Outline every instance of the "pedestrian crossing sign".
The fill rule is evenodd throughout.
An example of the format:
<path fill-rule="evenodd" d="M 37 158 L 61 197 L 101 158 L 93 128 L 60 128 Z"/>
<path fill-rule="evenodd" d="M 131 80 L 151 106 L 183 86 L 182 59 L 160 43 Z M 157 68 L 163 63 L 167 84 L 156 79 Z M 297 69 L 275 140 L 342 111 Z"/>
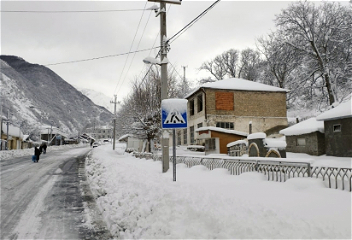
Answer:
<path fill-rule="evenodd" d="M 185 99 L 163 99 L 162 102 L 161 106 L 162 110 L 162 128 L 166 129 L 183 128 L 187 128 L 187 102 L 189 102 Z"/>

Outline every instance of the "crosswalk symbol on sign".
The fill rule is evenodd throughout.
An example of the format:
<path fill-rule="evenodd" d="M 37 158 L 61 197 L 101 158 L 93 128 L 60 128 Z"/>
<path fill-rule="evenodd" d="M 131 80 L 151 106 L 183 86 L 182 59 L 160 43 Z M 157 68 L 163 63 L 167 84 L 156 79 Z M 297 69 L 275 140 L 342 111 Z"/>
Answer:
<path fill-rule="evenodd" d="M 164 122 L 164 124 L 176 124 L 185 123 L 185 121 L 181 114 L 177 111 L 170 111 L 168 115 Z"/>

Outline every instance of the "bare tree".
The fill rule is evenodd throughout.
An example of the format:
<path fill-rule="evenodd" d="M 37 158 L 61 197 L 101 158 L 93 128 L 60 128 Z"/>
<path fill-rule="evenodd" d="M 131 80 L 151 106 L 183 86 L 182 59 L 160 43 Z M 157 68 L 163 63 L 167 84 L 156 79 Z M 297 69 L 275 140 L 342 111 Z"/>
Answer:
<path fill-rule="evenodd" d="M 250 48 L 244 49 L 246 50 L 241 51 L 241 59 L 239 65 L 238 77 L 241 78 L 249 80 L 254 81 L 256 80 L 259 74 L 259 67 L 261 63 L 260 55 L 259 51 L 254 50 Z"/>
<path fill-rule="evenodd" d="M 292 73 L 299 66 L 301 62 L 301 58 L 299 54 L 290 47 L 285 44 L 280 38 L 280 35 L 276 33 L 271 33 L 273 34 L 269 34 L 267 38 L 262 38 L 264 37 L 258 39 L 258 47 L 259 51 L 263 54 L 266 60 L 265 64 L 270 73 L 271 78 L 275 79 L 276 83 L 275 85 L 279 86 L 280 88 L 284 88 L 287 82 L 293 79 Z"/>
<path fill-rule="evenodd" d="M 283 38 L 285 43 L 300 54 L 304 55 L 305 64 L 310 66 L 305 79 L 314 79 L 313 83 L 322 83 L 326 90 L 330 106 L 337 100 L 336 92 L 333 85 L 337 88 L 341 85 L 347 86 L 349 84 L 347 79 L 351 72 L 352 34 L 352 10 L 335 3 L 325 2 L 321 5 L 316 5 L 313 3 L 307 1 L 295 3 L 276 17 L 276 24 L 279 28 L 279 33 Z"/>
<path fill-rule="evenodd" d="M 206 70 L 218 80 L 222 80 L 225 76 L 232 77 L 236 77 L 236 73 L 239 56 L 239 54 L 238 50 L 232 49 L 229 50 L 224 52 L 220 55 L 216 56 L 214 59 L 207 62 L 204 62 L 199 69 L 202 70 Z"/>
<path fill-rule="evenodd" d="M 135 79 L 132 83 L 132 92 L 128 97 L 124 99 L 121 109 L 118 113 L 118 119 L 117 123 L 118 127 L 118 134 L 132 133 L 138 136 L 139 138 L 148 140 L 149 148 L 147 151 L 151 151 L 150 147 L 151 145 L 151 140 L 157 139 L 160 135 L 161 125 L 161 81 L 159 69 L 153 67 L 148 71 L 143 79 Z M 175 97 L 179 94 L 176 79 L 173 73 L 169 71 L 170 73 L 168 77 L 168 97 Z"/>

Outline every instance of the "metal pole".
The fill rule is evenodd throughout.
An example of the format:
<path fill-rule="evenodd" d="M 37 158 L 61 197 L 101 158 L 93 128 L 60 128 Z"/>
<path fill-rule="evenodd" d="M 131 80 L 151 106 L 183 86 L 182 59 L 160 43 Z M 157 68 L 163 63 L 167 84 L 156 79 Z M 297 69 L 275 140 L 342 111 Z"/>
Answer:
<path fill-rule="evenodd" d="M 9 150 L 8 148 L 9 140 L 9 111 L 8 109 L 7 116 L 7 135 L 6 148 L 4 149 Z"/>
<path fill-rule="evenodd" d="M 166 25 L 166 6 L 165 2 L 160 2 L 160 39 L 162 48 L 161 49 L 160 59 L 161 65 L 161 100 L 166 99 L 167 97 L 168 86 L 167 85 L 167 63 L 162 63 L 165 57 L 166 59 L 167 57 L 167 49 L 165 41 L 167 36 Z M 163 129 L 162 140 L 162 172 L 167 172 L 169 168 L 169 135 L 167 131 Z"/>
<path fill-rule="evenodd" d="M 117 103 L 116 101 L 117 95 L 114 95 L 114 112 L 113 127 L 113 150 L 115 150 L 115 146 L 116 130 L 116 103 Z"/>
<path fill-rule="evenodd" d="M 173 129 L 173 181 L 176 181 L 176 129 Z"/>
<path fill-rule="evenodd" d="M 50 134 L 50 142 L 51 144 L 52 136 L 52 123 L 51 121 Z"/>

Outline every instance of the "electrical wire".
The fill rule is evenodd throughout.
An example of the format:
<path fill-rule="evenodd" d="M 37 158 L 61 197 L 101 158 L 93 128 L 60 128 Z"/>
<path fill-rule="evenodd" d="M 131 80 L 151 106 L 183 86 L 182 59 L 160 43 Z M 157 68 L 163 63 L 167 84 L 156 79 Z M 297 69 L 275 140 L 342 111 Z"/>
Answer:
<path fill-rule="evenodd" d="M 125 53 L 109 55 L 98 57 L 86 59 L 80 60 L 69 61 L 56 63 L 42 65 L 45 66 L 51 66 L 63 64 L 76 63 L 95 60 L 106 58 L 109 58 L 121 56 L 126 55 L 137 52 L 150 51 L 152 49 L 156 49 L 161 47 L 159 46 L 157 47 L 151 48 L 138 50 Z"/>
<path fill-rule="evenodd" d="M 116 90 L 119 84 L 123 74 L 125 68 L 129 57 L 129 53 L 128 55 L 125 62 L 122 70 L 118 81 L 114 90 L 114 93 L 116 93 Z M 129 52 L 131 52 L 135 39 L 139 29 L 140 24 L 144 14 L 144 10 L 142 14 L 142 15 L 139 21 L 135 34 L 132 42 L 130 48 Z M 147 3 L 146 1 L 144 8 L 145 10 Z"/>
<path fill-rule="evenodd" d="M 137 11 L 142 11 L 147 9 L 122 9 L 118 10 L 116 9 L 114 10 L 62 10 L 48 11 L 30 10 L 1 10 L 0 12 L 3 13 L 101 13 L 118 12 Z M 149 9 L 149 10 L 153 10 L 154 11 L 153 9 Z"/>
<path fill-rule="evenodd" d="M 195 23 L 200 19 L 213 8 L 216 4 L 220 2 L 222 0 L 217 0 L 210 6 L 205 10 L 189 23 L 179 31 L 166 41 L 172 43 L 174 41 L 188 29 Z M 173 38 L 174 40 L 171 42 L 170 42 Z"/>
<path fill-rule="evenodd" d="M 136 49 L 138 50 L 141 42 L 143 38 L 145 31 L 150 19 L 151 15 L 152 12 L 150 12 L 148 19 L 144 27 L 141 37 L 139 41 Z M 136 53 L 135 51 L 131 61 L 128 69 L 124 79 L 122 83 L 122 86 L 125 81 L 127 77 L 128 73 L 130 69 L 136 54 Z M 116 93 L 117 95 L 121 89 L 120 87 Z"/>

